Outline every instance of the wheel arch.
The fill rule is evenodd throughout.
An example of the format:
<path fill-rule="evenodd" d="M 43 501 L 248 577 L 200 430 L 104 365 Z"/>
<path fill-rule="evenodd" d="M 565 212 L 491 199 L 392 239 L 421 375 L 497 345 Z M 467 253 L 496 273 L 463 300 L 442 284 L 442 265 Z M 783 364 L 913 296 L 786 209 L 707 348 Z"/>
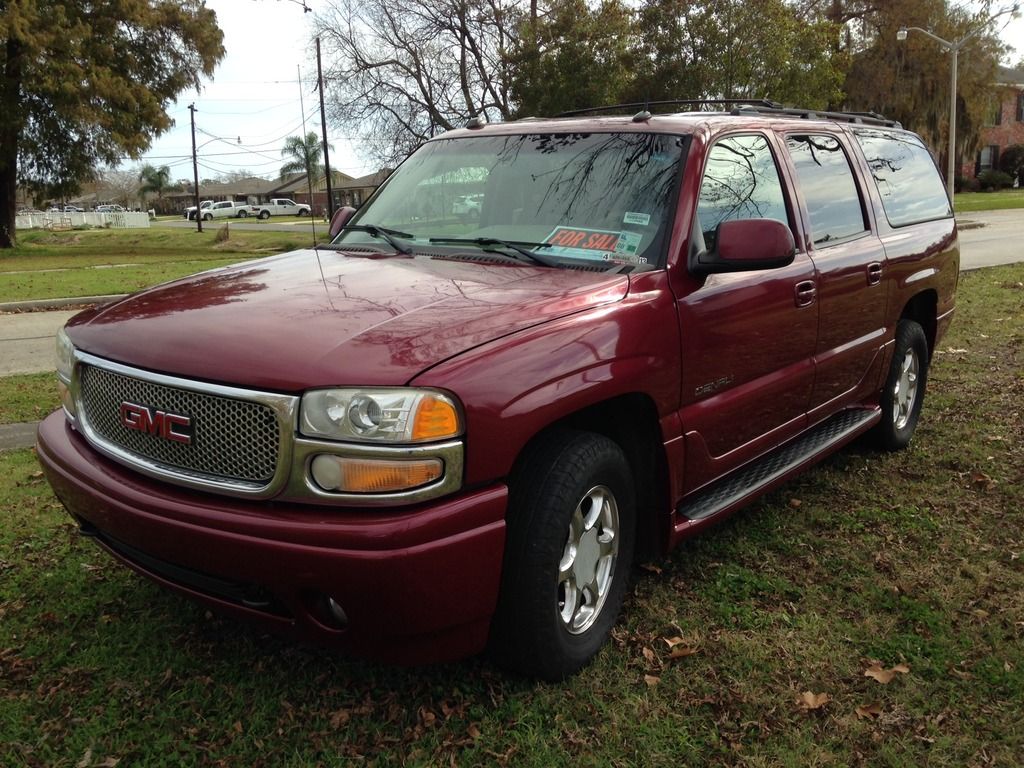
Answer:
<path fill-rule="evenodd" d="M 639 562 L 662 554 L 667 546 L 668 520 L 660 514 L 668 508 L 669 485 L 667 459 L 662 441 L 657 409 L 654 401 L 648 394 L 637 392 L 620 395 L 586 406 L 547 425 L 529 438 L 517 456 L 512 469 L 513 476 L 531 449 L 553 431 L 566 428 L 603 435 L 613 441 L 622 449 L 630 468 L 636 492 L 636 553 Z"/>
<path fill-rule="evenodd" d="M 936 290 L 930 288 L 917 293 L 907 301 L 903 308 L 899 320 L 907 319 L 918 323 L 924 331 L 928 346 L 929 360 L 934 353 L 936 341 L 938 305 L 938 295 Z"/>

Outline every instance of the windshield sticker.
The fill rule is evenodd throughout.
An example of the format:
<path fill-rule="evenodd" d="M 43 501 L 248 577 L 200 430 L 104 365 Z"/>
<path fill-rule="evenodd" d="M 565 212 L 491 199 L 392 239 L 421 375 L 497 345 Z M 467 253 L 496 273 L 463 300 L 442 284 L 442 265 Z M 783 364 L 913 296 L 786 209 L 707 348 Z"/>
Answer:
<path fill-rule="evenodd" d="M 624 216 L 624 223 L 642 226 L 647 226 L 650 222 L 650 215 L 648 214 L 633 212 L 626 212 Z"/>
<path fill-rule="evenodd" d="M 643 238 L 643 234 L 632 232 L 622 232 L 571 227 L 557 227 L 544 241 L 552 247 L 544 249 L 544 253 L 572 258 L 600 258 L 610 261 L 627 261 L 633 263 L 646 263 L 646 259 L 637 255 Z"/>

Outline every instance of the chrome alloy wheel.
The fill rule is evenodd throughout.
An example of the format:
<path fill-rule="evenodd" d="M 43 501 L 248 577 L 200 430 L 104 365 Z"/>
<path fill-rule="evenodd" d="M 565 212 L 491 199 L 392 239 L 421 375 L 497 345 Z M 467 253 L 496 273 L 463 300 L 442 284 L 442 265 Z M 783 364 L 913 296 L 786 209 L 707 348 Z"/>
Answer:
<path fill-rule="evenodd" d="M 899 376 L 896 380 L 893 395 L 893 424 L 897 430 L 902 430 L 910 420 L 917 397 L 918 385 L 919 361 L 915 349 L 912 347 L 907 350 L 900 366 Z"/>
<path fill-rule="evenodd" d="M 581 634 L 591 627 L 599 615 L 611 588 L 619 547 L 619 513 L 615 497 L 608 487 L 599 485 L 588 491 L 578 503 L 571 517 L 566 545 L 559 563 L 557 596 L 559 613 L 564 626 L 572 634 Z"/>

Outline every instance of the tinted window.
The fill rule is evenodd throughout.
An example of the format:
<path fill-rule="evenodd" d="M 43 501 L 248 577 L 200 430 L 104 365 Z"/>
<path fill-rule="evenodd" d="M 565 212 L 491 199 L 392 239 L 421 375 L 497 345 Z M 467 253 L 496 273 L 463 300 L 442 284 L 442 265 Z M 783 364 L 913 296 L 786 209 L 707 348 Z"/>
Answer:
<path fill-rule="evenodd" d="M 856 136 L 862 148 L 881 197 L 885 213 L 891 225 L 895 227 L 951 216 L 952 214 L 940 175 L 930 155 L 918 138 L 910 134 L 894 134 L 873 130 L 856 131 Z"/>
<path fill-rule="evenodd" d="M 714 248 L 715 231 L 720 223 L 731 220 L 771 218 L 787 223 L 788 217 L 781 184 L 774 159 L 766 139 L 760 135 L 731 136 L 721 140 L 710 151 L 701 188 L 697 213 L 707 248 Z"/>
<path fill-rule="evenodd" d="M 787 145 L 797 171 L 797 175 L 810 218 L 812 241 L 819 245 L 854 236 L 866 230 L 862 206 L 850 164 L 838 140 L 828 135 L 797 135 L 788 137 Z"/>

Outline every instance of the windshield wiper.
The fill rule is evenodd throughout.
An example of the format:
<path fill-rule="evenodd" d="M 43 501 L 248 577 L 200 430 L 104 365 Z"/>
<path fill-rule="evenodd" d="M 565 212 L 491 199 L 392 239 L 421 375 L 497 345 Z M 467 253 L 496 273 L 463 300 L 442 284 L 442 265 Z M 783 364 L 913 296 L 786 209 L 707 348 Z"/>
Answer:
<path fill-rule="evenodd" d="M 342 227 L 342 231 L 358 231 L 365 232 L 376 238 L 381 238 L 385 240 L 398 252 L 407 255 L 412 253 L 411 249 L 400 244 L 395 238 L 412 239 L 416 236 L 412 234 L 389 228 L 368 224 L 361 225 L 346 225 Z"/>
<path fill-rule="evenodd" d="M 549 267 L 557 267 L 558 263 L 529 250 L 525 246 L 533 248 L 542 248 L 551 247 L 551 243 L 537 243 L 525 241 L 508 241 L 496 238 L 488 237 L 471 238 L 437 237 L 430 238 L 429 242 L 444 244 L 474 244 L 480 246 L 483 250 L 487 250 L 491 247 L 503 248 L 514 252 L 519 260 L 523 261 L 523 257 L 534 263 Z"/>

